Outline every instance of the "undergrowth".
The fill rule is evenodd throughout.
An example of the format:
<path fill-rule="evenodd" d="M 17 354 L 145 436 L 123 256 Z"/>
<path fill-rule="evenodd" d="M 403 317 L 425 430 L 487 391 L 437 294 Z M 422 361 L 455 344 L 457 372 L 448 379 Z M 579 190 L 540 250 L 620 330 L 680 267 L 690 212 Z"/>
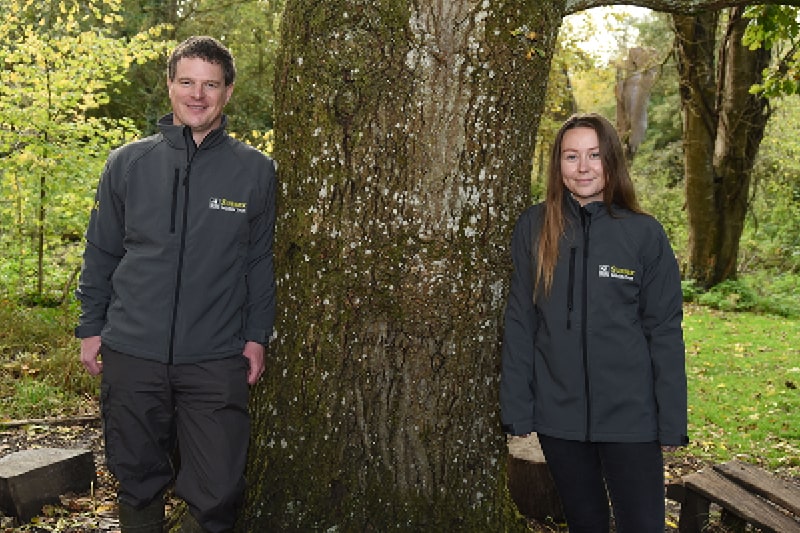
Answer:
<path fill-rule="evenodd" d="M 28 307 L 9 300 L 0 300 L 0 420 L 57 416 L 71 416 L 81 414 L 97 395 L 99 382 L 84 371 L 79 359 L 79 342 L 72 335 L 77 310 L 73 304 L 53 308 L 41 307 Z"/>

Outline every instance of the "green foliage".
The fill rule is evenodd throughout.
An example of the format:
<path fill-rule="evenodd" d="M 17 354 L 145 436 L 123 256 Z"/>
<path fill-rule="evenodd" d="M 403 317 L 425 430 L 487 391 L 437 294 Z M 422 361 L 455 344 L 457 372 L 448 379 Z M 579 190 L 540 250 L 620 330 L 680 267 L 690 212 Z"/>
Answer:
<path fill-rule="evenodd" d="M 72 334 L 76 309 L 74 305 L 56 308 L 28 307 L 9 300 L 0 299 L 0 399 L 0 419 L 41 418 L 49 416 L 79 414 L 87 398 L 97 397 L 98 381 L 83 370 L 79 360 L 79 344 Z"/>
<path fill-rule="evenodd" d="M 756 296 L 745 283 L 735 280 L 726 280 L 714 286 L 707 291 L 698 295 L 697 301 L 704 305 L 718 309 L 728 311 L 743 311 L 752 310 L 756 304 Z"/>
<path fill-rule="evenodd" d="M 674 251 L 680 259 L 687 249 L 688 225 L 686 210 L 682 209 L 685 199 L 681 175 L 675 167 L 675 159 L 679 157 L 675 144 L 661 150 L 652 150 L 652 144 L 648 142 L 648 146 L 641 150 L 634 160 L 631 170 L 631 175 L 635 185 L 639 202 L 644 210 L 655 217 L 663 225 Z"/>
<path fill-rule="evenodd" d="M 761 92 L 768 97 L 773 97 L 800 93 L 800 24 L 798 20 L 799 11 L 797 7 L 780 5 L 760 5 L 748 7 L 744 15 L 751 20 L 743 39 L 743 44 L 754 50 L 762 47 L 774 51 L 775 59 L 772 66 L 765 70 L 763 82 L 753 87 L 753 92 Z"/>
<path fill-rule="evenodd" d="M 13 395 L 9 399 L 7 410 L 15 419 L 39 416 L 43 413 L 48 413 L 51 417 L 65 403 L 66 395 L 59 389 L 46 382 L 29 377 L 23 377 L 15 382 Z"/>
<path fill-rule="evenodd" d="M 787 97 L 773 100 L 774 113 L 769 122 L 753 172 L 754 193 L 750 211 L 741 244 L 740 271 L 753 272 L 764 269 L 772 271 L 800 272 L 800 142 L 787 133 L 800 128 L 800 100 L 796 97 Z"/>
<path fill-rule="evenodd" d="M 230 48 L 236 60 L 237 76 L 233 98 L 225 109 L 229 119 L 229 130 L 245 141 L 255 143 L 273 124 L 273 93 L 274 61 L 284 0 L 236 0 L 222 3 L 209 0 L 191 0 L 178 3 L 170 2 L 149 2 L 145 6 L 138 0 L 122 0 L 126 13 L 123 30 L 125 35 L 146 31 L 161 24 L 170 24 L 170 39 L 177 42 L 193 35 L 210 35 L 218 38 Z M 146 133 L 155 133 L 157 119 L 170 110 L 165 81 L 166 55 L 133 67 L 126 78 L 129 83 L 115 87 L 117 94 L 101 111 L 105 116 L 129 118 L 137 128 Z"/>
<path fill-rule="evenodd" d="M 41 3 L 1 0 L 6 20 L 0 24 L 0 64 L 4 80 L 0 87 L 0 157 L 3 163 L 0 178 L 0 226 L 14 231 L 0 231 L 0 252 L 14 264 L 3 269 L 5 285 L 20 293 L 32 293 L 41 298 L 46 290 L 42 282 L 50 266 L 60 264 L 64 257 L 54 257 L 52 253 L 61 253 L 60 244 L 80 239 L 93 197 L 93 190 L 108 151 L 137 134 L 127 119 L 112 120 L 91 116 L 91 112 L 108 102 L 110 84 L 124 79 L 125 72 L 133 64 L 148 60 L 161 52 L 166 44 L 151 40 L 158 32 L 139 34 L 127 39 L 115 39 L 112 34 L 113 27 L 121 18 L 117 1 Z"/>
<path fill-rule="evenodd" d="M 747 275 L 742 278 L 755 296 L 756 301 L 755 310 L 760 312 L 795 318 L 800 318 L 800 274 L 796 273 L 763 271 L 759 271 Z"/>
<path fill-rule="evenodd" d="M 695 280 L 687 279 L 683 279 L 681 282 L 682 293 L 684 302 L 694 302 L 699 296 L 703 291 L 702 288 L 698 286 Z"/>
<path fill-rule="evenodd" d="M 697 303 L 715 309 L 727 311 L 748 311 L 792 318 L 800 318 L 800 275 L 789 273 L 776 273 L 768 271 L 759 271 L 754 273 L 744 275 L 736 280 L 728 280 L 718 284 L 705 291 L 701 289 L 691 280 L 685 280 L 682 284 L 684 301 Z"/>

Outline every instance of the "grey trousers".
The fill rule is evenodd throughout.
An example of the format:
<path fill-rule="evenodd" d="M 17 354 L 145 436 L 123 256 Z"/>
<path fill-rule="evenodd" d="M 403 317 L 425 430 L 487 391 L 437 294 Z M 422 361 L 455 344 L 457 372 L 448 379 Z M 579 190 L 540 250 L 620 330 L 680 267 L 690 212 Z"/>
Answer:
<path fill-rule="evenodd" d="M 119 482 L 119 501 L 138 509 L 161 497 L 173 481 L 176 494 L 187 503 L 190 511 L 202 527 L 212 533 L 233 529 L 238 511 L 244 501 L 244 475 L 250 431 L 248 404 L 249 389 L 246 380 L 248 360 L 243 356 L 183 365 L 170 365 L 125 355 L 104 346 L 101 350 L 103 365 L 101 398 L 107 466 Z M 175 464 L 176 450 L 180 465 Z"/>

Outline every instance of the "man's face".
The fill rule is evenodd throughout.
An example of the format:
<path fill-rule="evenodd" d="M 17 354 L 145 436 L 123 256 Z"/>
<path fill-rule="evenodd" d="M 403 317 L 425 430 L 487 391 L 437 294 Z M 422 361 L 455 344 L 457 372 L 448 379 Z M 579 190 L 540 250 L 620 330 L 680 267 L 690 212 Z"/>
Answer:
<path fill-rule="evenodd" d="M 218 64 L 208 62 L 200 58 L 182 58 L 177 62 L 174 80 L 168 80 L 168 90 L 173 112 L 173 122 L 177 125 L 184 125 L 191 128 L 195 142 L 199 145 L 208 133 L 219 126 L 223 109 L 229 100 L 233 90 L 233 85 L 227 87 L 224 82 L 223 67 Z"/>

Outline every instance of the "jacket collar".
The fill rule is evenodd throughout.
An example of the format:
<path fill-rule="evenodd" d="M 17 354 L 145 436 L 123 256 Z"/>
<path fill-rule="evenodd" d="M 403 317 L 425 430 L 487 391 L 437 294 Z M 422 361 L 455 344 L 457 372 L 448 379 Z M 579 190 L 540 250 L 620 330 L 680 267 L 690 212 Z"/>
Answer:
<path fill-rule="evenodd" d="M 186 126 L 178 125 L 173 124 L 173 114 L 170 113 L 163 116 L 158 122 L 158 126 L 160 131 L 171 145 L 175 148 L 180 149 L 190 148 L 190 152 L 196 149 L 192 140 L 191 130 Z M 222 119 L 219 127 L 208 133 L 202 143 L 203 149 L 209 148 L 221 143 L 225 135 L 225 130 L 227 126 L 227 116 L 222 114 Z"/>
<path fill-rule="evenodd" d="M 565 187 L 563 196 L 564 208 L 570 218 L 580 219 L 580 211 L 583 210 L 593 217 L 610 212 L 606 205 L 603 201 L 596 201 L 588 203 L 584 206 L 581 206 L 579 202 L 573 197 Z M 611 209 L 613 211 L 618 211 L 618 206 L 612 204 Z"/>

